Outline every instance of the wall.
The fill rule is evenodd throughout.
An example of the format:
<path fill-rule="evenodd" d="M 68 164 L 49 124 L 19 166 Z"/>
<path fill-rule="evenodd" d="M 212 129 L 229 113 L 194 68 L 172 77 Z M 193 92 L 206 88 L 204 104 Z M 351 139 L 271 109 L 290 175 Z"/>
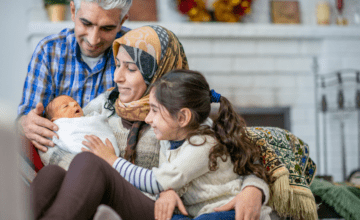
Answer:
<path fill-rule="evenodd" d="M 0 120 L 3 121 L 11 122 L 15 119 L 17 106 L 20 101 L 28 61 L 27 56 L 27 46 L 26 42 L 27 34 L 27 12 L 30 4 L 29 1 L 23 0 L 18 0 L 5 3 L 1 2 L 1 9 L 0 18 L 2 21 L 2 34 L 0 35 L 0 39 L 2 43 L 2 47 L 0 60 L 0 64 L 2 71 L 0 78 Z"/>
<path fill-rule="evenodd" d="M 24 215 L 26 209 L 25 204 L 24 189 L 20 177 L 18 167 L 18 153 L 19 147 L 14 132 L 14 120 L 16 116 L 16 110 L 21 98 L 22 88 L 26 72 L 27 60 L 27 46 L 26 42 L 27 36 L 27 23 L 28 19 L 27 14 L 30 3 L 28 0 L 16 0 L 14 1 L 1 1 L 0 16 L 2 32 L 0 36 L 0 40 L 2 44 L 0 59 L 1 72 L 0 79 L 0 133 L 1 147 L 2 151 L 0 155 L 0 219 L 29 219 L 29 215 Z"/>

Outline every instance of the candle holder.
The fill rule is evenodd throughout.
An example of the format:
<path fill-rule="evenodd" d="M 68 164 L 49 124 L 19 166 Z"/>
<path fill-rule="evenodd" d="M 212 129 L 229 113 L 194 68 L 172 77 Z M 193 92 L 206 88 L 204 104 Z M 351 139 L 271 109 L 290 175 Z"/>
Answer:
<path fill-rule="evenodd" d="M 348 25 L 348 21 L 343 14 L 344 2 L 344 0 L 336 0 L 336 5 L 337 13 L 336 24 L 339 25 Z"/>
<path fill-rule="evenodd" d="M 330 20 L 331 12 L 330 5 L 328 1 L 323 0 L 317 3 L 317 11 L 316 13 L 317 17 L 317 21 L 318 25 L 328 25 L 330 24 Z"/>

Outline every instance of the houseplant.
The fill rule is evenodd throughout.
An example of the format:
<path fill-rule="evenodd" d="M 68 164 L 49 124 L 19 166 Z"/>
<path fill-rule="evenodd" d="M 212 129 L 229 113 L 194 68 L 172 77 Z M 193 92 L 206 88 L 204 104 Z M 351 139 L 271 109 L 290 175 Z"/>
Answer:
<path fill-rule="evenodd" d="M 54 22 L 63 21 L 65 18 L 66 10 L 68 3 L 69 5 L 69 0 L 44 0 L 45 7 L 48 13 L 48 14 L 50 21 Z"/>

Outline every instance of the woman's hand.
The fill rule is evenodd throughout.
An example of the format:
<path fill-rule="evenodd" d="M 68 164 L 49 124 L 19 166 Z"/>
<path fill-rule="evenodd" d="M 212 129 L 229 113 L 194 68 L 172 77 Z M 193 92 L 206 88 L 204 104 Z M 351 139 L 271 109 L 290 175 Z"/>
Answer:
<path fill-rule="evenodd" d="M 155 213 L 154 211 L 155 216 L 154 216 L 156 220 L 170 220 L 172 217 L 174 209 L 177 206 L 180 211 L 183 215 L 188 215 L 188 214 L 182 202 L 182 201 L 178 195 L 174 190 L 170 189 L 171 190 L 164 191 L 160 193 L 160 196 L 158 200 L 156 200 L 155 205 Z"/>
<path fill-rule="evenodd" d="M 256 187 L 252 186 L 247 186 L 233 199 L 228 203 L 220 207 L 214 209 L 214 211 L 228 211 L 234 209 L 235 209 L 235 219 L 238 220 L 258 220 L 260 219 L 260 215 L 262 203 L 262 191 Z"/>
<path fill-rule="evenodd" d="M 115 151 L 111 142 L 107 139 L 105 140 L 106 144 L 104 144 L 101 140 L 101 139 L 94 135 L 86 135 L 84 136 L 87 141 L 83 141 L 82 144 L 83 144 L 90 149 L 82 148 L 82 151 L 86 151 L 91 152 L 103 159 L 107 162 L 112 166 L 118 157 L 116 156 Z"/>

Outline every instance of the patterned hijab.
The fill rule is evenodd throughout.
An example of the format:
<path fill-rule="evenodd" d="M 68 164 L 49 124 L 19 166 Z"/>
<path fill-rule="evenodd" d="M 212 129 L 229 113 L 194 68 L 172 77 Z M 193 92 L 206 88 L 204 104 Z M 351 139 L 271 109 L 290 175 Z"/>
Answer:
<path fill-rule="evenodd" d="M 154 25 L 142 27 L 129 31 L 122 37 L 114 41 L 113 46 L 114 58 L 116 58 L 120 45 L 127 51 L 138 67 L 148 88 L 140 99 L 129 103 L 122 103 L 118 97 L 115 103 L 115 109 L 117 114 L 123 119 L 133 121 L 128 138 L 125 156 L 125 159 L 129 160 L 134 163 L 136 156 L 136 147 L 141 129 L 146 128 L 144 120 L 149 111 L 149 88 L 156 80 L 160 78 L 166 73 L 174 69 L 188 69 L 188 62 L 183 47 L 175 35 L 170 31 L 160 26 Z"/>

